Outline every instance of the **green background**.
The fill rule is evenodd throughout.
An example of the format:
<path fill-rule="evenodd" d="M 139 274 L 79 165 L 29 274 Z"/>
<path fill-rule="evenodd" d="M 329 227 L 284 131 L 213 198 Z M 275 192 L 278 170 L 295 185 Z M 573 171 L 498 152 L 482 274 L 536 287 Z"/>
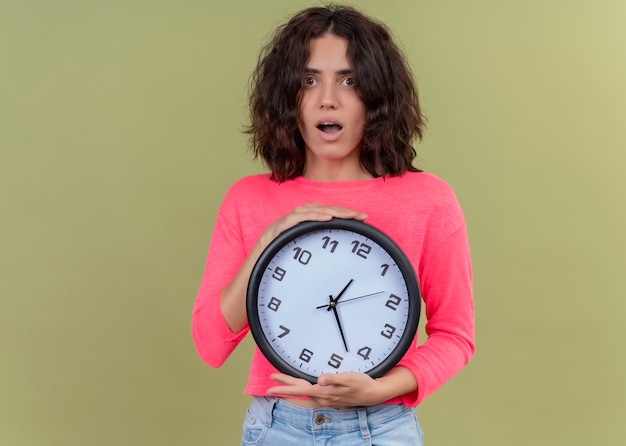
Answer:
<path fill-rule="evenodd" d="M 190 316 L 217 208 L 226 189 L 238 177 L 263 170 L 249 155 L 245 136 L 247 83 L 261 46 L 275 26 L 310 1 L 154 1 L 0 0 L 0 443 L 4 445 L 237 445 L 247 398 L 242 395 L 252 345 L 249 338 L 220 370 L 210 369 L 197 358 L 190 334 Z M 470 365 L 417 409 L 429 445 L 614 445 L 626 439 L 626 357 L 624 319 L 626 148 L 626 2 L 619 0 L 476 0 L 370 1 L 352 2 L 388 24 L 412 63 L 430 125 L 420 149 L 419 166 L 446 179 L 455 189 L 466 213 L 474 262 L 478 351 Z"/>

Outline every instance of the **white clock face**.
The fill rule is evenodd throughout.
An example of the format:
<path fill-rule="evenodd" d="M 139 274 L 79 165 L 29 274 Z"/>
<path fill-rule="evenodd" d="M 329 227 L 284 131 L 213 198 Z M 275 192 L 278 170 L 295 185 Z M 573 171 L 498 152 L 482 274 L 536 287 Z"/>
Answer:
<path fill-rule="evenodd" d="M 410 296 L 411 289 L 398 262 L 385 248 L 366 236 L 348 229 L 319 229 L 296 236 L 265 259 L 256 282 L 258 321 L 250 321 L 252 328 L 261 329 L 264 347 L 276 361 L 307 377 L 316 377 L 320 374 L 352 371 L 369 373 L 393 356 L 398 361 L 413 338 L 417 321 L 413 324 L 410 320 L 410 310 L 419 312 L 419 296 Z"/>

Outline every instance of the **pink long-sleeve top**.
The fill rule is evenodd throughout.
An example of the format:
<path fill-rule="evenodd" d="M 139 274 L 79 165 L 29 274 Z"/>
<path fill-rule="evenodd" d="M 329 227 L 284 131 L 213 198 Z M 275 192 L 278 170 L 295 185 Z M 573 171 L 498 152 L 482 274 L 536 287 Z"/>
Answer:
<path fill-rule="evenodd" d="M 203 276 L 193 309 L 192 332 L 198 354 L 211 367 L 220 367 L 249 331 L 248 326 L 238 333 L 231 332 L 220 310 L 220 292 L 232 279 L 264 229 L 278 218 L 288 213 L 298 206 L 313 202 L 357 210 L 368 215 L 367 222 L 390 236 L 405 252 L 417 273 L 427 321 L 425 331 L 428 339 L 418 345 L 417 334 L 413 346 L 398 364 L 412 372 L 418 384 L 418 390 L 385 402 L 390 404 L 401 403 L 413 408 L 459 371 L 470 359 L 474 352 L 474 311 L 472 293 L 472 270 L 465 222 L 461 208 L 452 190 L 445 182 L 431 174 L 408 172 L 400 176 L 345 182 L 316 182 L 300 177 L 279 184 L 270 180 L 268 175 L 254 175 L 239 180 L 228 191 L 220 207 L 211 240 Z M 254 396 L 266 396 L 267 389 L 276 385 L 269 376 L 277 371 L 255 347 L 245 393 Z"/>

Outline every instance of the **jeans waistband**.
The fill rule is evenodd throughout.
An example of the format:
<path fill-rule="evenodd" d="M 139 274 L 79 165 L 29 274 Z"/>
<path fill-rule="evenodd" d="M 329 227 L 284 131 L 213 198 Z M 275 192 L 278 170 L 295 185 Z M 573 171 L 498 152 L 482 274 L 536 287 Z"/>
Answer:
<path fill-rule="evenodd" d="M 327 408 L 309 409 L 296 406 L 276 397 L 255 397 L 253 403 L 261 407 L 275 419 L 300 428 L 315 430 L 332 430 L 339 426 L 343 429 L 348 429 L 374 427 L 387 421 L 412 409 L 401 404 L 395 404 L 389 405 L 385 404 L 349 409 L 337 409 Z"/>

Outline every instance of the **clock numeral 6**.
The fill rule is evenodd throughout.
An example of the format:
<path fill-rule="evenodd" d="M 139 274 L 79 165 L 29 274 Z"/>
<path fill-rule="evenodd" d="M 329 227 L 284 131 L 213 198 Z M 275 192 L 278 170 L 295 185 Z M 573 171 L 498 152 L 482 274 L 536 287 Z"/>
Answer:
<path fill-rule="evenodd" d="M 332 354 L 332 355 L 329 361 L 328 360 L 328 365 L 338 370 L 341 365 L 341 361 L 342 362 L 344 358 L 336 354 Z"/>
<path fill-rule="evenodd" d="M 283 269 L 279 267 L 276 267 L 271 277 L 279 281 L 282 281 L 286 274 L 286 270 Z"/>
<path fill-rule="evenodd" d="M 384 337 L 388 339 L 391 339 L 396 330 L 397 329 L 393 326 L 389 324 L 385 324 L 385 327 L 383 327 L 387 330 L 380 331 L 382 332 L 380 334 Z"/>
<path fill-rule="evenodd" d="M 368 245 L 357 240 L 353 240 L 352 243 L 353 247 L 352 252 L 356 254 L 356 255 L 365 259 L 367 259 L 367 257 L 371 251 L 372 247 Z"/>
<path fill-rule="evenodd" d="M 385 304 L 385 306 L 395 311 L 397 310 L 397 308 L 401 301 L 401 298 L 393 294 L 391 294 L 389 298 Z"/>
<path fill-rule="evenodd" d="M 305 348 L 304 348 L 298 358 L 307 363 L 309 363 L 314 353 L 311 351 Z"/>

